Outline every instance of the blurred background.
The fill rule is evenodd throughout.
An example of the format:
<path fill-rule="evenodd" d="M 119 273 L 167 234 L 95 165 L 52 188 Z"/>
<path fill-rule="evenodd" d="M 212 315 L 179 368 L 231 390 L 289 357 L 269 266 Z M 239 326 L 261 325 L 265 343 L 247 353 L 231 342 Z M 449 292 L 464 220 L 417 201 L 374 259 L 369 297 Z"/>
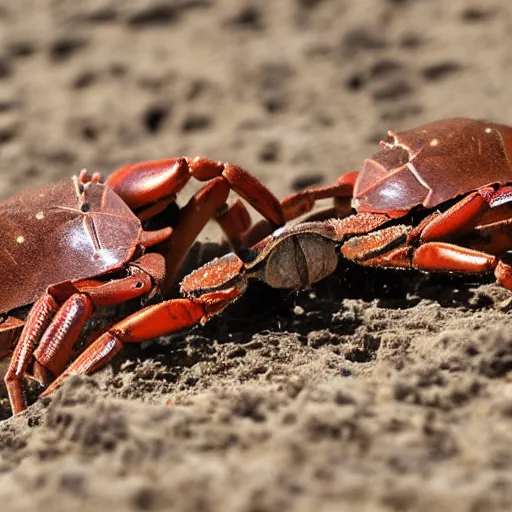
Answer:
<path fill-rule="evenodd" d="M 127 162 L 184 155 L 201 155 L 240 164 L 264 181 L 280 197 L 307 184 L 334 181 L 340 173 L 357 168 L 364 157 L 373 153 L 388 129 L 400 130 L 443 117 L 468 116 L 512 123 L 509 76 L 512 68 L 512 4 L 498 0 L 482 2 L 474 0 L 192 0 L 18 0 L 14 2 L 0 1 L 0 198 L 20 189 L 68 176 L 84 168 L 106 174 Z"/>

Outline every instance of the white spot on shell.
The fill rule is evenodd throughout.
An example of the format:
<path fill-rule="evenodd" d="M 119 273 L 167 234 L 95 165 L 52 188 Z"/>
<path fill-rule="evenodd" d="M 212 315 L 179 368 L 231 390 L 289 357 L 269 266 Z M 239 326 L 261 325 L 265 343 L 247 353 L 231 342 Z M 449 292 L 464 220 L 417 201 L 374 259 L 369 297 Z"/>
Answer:
<path fill-rule="evenodd" d="M 435 147 L 439 145 L 439 140 L 436 138 L 435 138 L 431 140 L 429 144 L 430 144 L 431 147 Z"/>
<path fill-rule="evenodd" d="M 19 236 L 16 238 L 16 242 L 20 244 L 24 243 L 25 242 L 25 238 L 23 236 Z"/>
<path fill-rule="evenodd" d="M 39 212 L 35 215 L 35 218 L 38 220 L 43 220 L 45 216 L 44 214 L 45 213 L 41 211 Z"/>
<path fill-rule="evenodd" d="M 486 127 L 484 131 L 487 135 L 488 134 L 492 133 L 492 128 L 488 127 L 487 128 Z"/>

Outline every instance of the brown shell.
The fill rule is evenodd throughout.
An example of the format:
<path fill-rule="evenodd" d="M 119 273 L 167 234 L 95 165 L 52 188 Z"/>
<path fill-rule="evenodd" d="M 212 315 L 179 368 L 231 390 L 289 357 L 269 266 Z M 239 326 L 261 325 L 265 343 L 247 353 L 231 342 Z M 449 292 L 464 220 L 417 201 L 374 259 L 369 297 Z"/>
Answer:
<path fill-rule="evenodd" d="M 512 155 L 512 128 L 504 125 L 459 118 L 434 122 L 406 132 L 390 133 L 388 140 L 383 143 L 384 149 L 365 161 L 357 180 L 354 192 L 354 207 L 360 212 L 385 213 L 392 217 L 397 217 L 406 213 L 412 208 L 420 205 L 429 208 L 487 185 L 512 183 L 511 159 Z"/>
<path fill-rule="evenodd" d="M 118 268 L 132 257 L 142 232 L 140 221 L 113 190 L 102 184 L 88 183 L 82 195 L 78 193 L 72 178 L 52 185 L 20 193 L 0 204 L 0 312 L 6 312 L 18 307 L 34 302 L 50 284 L 96 276 Z"/>

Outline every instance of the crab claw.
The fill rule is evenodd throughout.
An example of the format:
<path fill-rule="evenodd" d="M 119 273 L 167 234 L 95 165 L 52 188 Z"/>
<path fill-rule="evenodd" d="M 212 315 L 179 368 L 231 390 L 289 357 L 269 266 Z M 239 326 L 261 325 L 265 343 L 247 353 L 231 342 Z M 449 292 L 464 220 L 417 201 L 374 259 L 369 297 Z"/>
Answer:
<path fill-rule="evenodd" d="M 185 277 L 181 283 L 180 288 L 181 293 L 187 296 L 196 296 L 213 291 L 227 288 L 239 285 L 243 286 L 247 280 L 243 274 L 244 268 L 244 263 L 235 253 L 229 253 L 219 258 L 216 258 L 203 266 L 197 269 Z"/>

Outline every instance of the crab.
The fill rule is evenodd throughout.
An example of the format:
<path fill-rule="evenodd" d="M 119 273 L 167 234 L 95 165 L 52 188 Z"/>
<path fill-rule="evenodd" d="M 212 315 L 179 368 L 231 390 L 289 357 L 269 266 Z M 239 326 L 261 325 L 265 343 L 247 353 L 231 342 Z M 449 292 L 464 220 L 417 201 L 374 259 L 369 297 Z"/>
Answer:
<path fill-rule="evenodd" d="M 111 325 L 105 334 L 95 340 L 96 331 L 86 337 L 91 345 L 75 361 L 77 341 L 81 339 L 84 328 L 97 309 L 124 304 L 136 299 L 166 298 L 172 295 L 175 283 L 187 253 L 202 228 L 212 217 L 219 223 L 232 246 L 239 249 L 264 237 L 274 229 L 311 208 L 317 198 L 339 196 L 338 209 L 347 208 L 350 191 L 344 183 L 291 195 L 280 203 L 271 192 L 249 173 L 238 166 L 197 157 L 182 157 L 128 165 L 116 171 L 103 183 L 100 174 L 89 175 L 86 171 L 58 183 L 18 194 L 0 204 L 1 243 L 0 262 L 0 361 L 11 358 L 4 379 L 13 413 L 19 413 L 26 408 L 23 381 L 27 376 L 47 387 L 45 394 L 49 394 L 69 373 L 90 373 L 107 362 L 128 342 L 139 342 L 185 328 L 224 309 L 219 297 L 234 299 L 234 294 L 207 294 L 199 300 L 171 299 L 135 312 L 125 321 Z M 207 182 L 174 217 L 169 212 L 179 192 L 191 177 Z M 250 216 L 242 201 L 237 200 L 228 207 L 226 201 L 232 188 L 264 217 L 260 224 L 252 225 Z"/>
<path fill-rule="evenodd" d="M 190 158 L 183 157 L 128 165 L 116 171 L 103 183 L 99 174 L 88 175 L 84 170 L 77 176 L 43 188 L 26 191 L 0 203 L 1 246 L 0 261 L 0 358 L 12 357 L 4 378 L 13 412 L 24 410 L 25 404 L 22 389 L 22 379 L 30 367 L 32 376 L 46 385 L 64 369 L 72 356 L 73 347 L 84 325 L 97 307 L 115 305 L 159 292 L 166 294 L 174 282 L 188 250 L 199 232 L 210 218 L 215 217 L 234 246 L 241 246 L 241 236 L 250 228 L 250 216 L 240 199 L 227 208 L 226 202 L 230 189 L 234 189 L 264 216 L 268 225 L 276 227 L 284 223 L 283 212 L 277 199 L 258 181 L 240 167 L 199 157 Z M 167 214 L 177 195 L 191 177 L 208 182 L 179 212 L 177 222 L 152 230 L 143 229 L 156 218 L 171 219 Z M 20 317 L 20 313 L 29 304 L 34 304 L 25 322 Z"/>
<path fill-rule="evenodd" d="M 438 121 L 404 132 L 388 132 L 388 138 L 381 143 L 382 150 L 364 163 L 355 183 L 352 204 L 357 213 L 351 221 L 358 223 L 360 236 L 350 237 L 341 247 L 342 255 L 363 265 L 384 267 L 413 268 L 423 271 L 434 271 L 476 274 L 494 272 L 498 284 L 512 291 L 512 269 L 508 254 L 512 247 L 512 128 L 504 125 L 461 118 Z M 365 229 L 368 222 L 381 223 L 378 229 Z"/>

